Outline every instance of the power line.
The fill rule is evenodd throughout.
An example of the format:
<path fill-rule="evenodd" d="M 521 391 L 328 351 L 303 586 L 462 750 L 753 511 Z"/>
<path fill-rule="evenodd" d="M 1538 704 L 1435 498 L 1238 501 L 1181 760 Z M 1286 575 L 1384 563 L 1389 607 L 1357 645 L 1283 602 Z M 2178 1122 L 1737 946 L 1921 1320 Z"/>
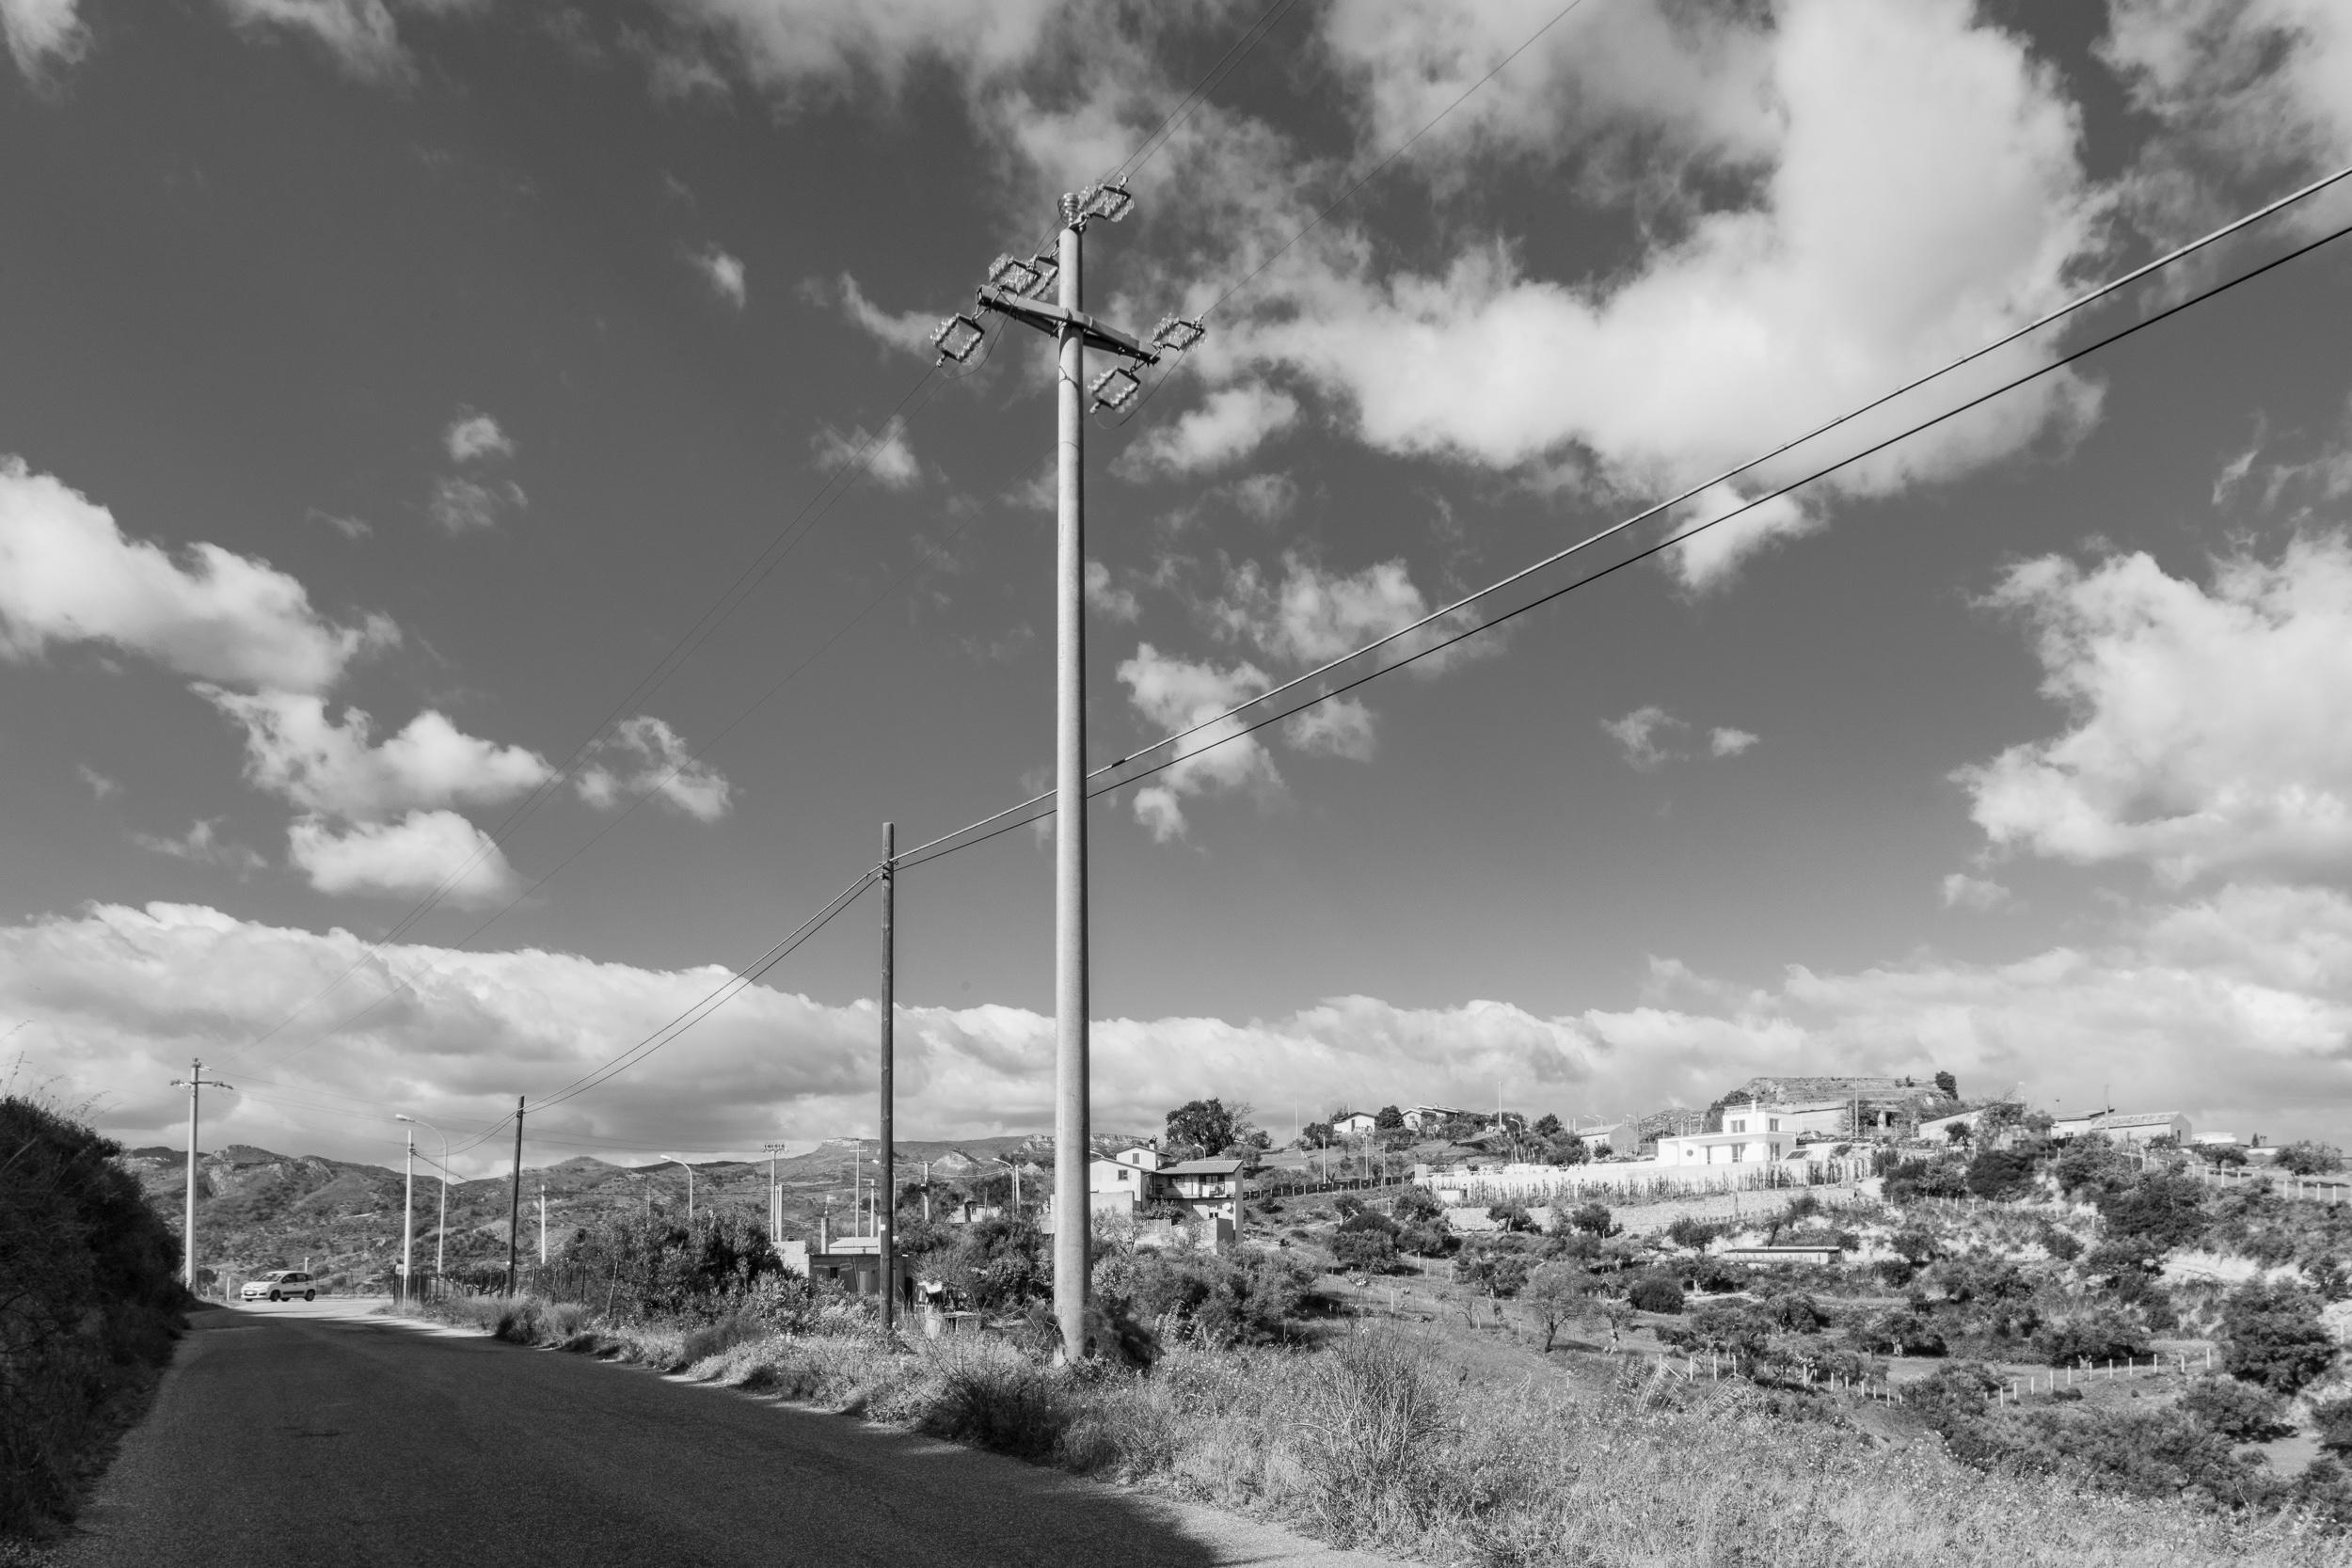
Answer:
<path fill-rule="evenodd" d="M 837 471 L 737 578 L 690 630 L 605 717 L 558 770 L 521 801 L 469 856 L 336 978 L 236 1053 L 258 1046 L 322 999 L 430 912 L 489 851 L 503 842 L 574 775 L 622 713 L 650 698 L 714 633 L 840 498 L 868 472 L 892 426 L 933 380 L 957 381 L 977 372 L 993 352 L 994 337 L 984 332 L 986 354 L 961 373 L 943 373 L 941 365 L 930 366 L 867 438 L 845 482 Z M 855 614 L 839 631 L 689 758 L 636 800 L 586 843 L 485 921 L 458 944 L 460 950 L 585 850 L 741 722 L 809 663 L 828 650 L 940 551 L 945 540 Z M 1241 36 L 1119 168 L 1128 176 L 1141 168 L 1191 117 L 1216 84 L 1254 49 L 1296 0 L 1278 0 Z M 414 980 L 396 985 L 384 996 L 267 1065 L 275 1066 L 335 1033 L 400 992 Z M 969 519 L 948 536 L 960 535 Z"/>
<path fill-rule="evenodd" d="M 2109 281 L 2027 324 L 1762 453 L 1602 530 L 1401 628 L 1223 712 L 1164 737 L 1089 773 L 1089 797 L 1105 793 L 1339 695 L 1381 673 L 1419 660 L 1554 596 L 1557 590 L 1494 618 L 1465 625 L 1484 602 L 1614 536 L 1653 519 L 2116 293 L 2352 176 L 2348 166 Z M 1765 503 L 1981 404 L 2297 257 L 2344 231 L 2338 231 L 2191 297 L 2114 334 L 1779 487 L 1642 552 L 1637 561 Z M 1052 796 L 1039 795 L 901 854 L 899 864 L 912 866 L 1050 815 Z M 1349 677 L 1343 672 L 1386 649 L 1394 651 L 1394 661 Z"/>

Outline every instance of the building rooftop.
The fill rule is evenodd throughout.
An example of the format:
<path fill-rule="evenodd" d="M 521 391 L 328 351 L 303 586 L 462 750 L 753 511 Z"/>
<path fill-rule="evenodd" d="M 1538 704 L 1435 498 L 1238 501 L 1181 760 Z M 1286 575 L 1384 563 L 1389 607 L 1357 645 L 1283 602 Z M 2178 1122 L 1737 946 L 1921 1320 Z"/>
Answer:
<path fill-rule="evenodd" d="M 1236 1159 L 1198 1159 L 1162 1165 L 1156 1174 L 1163 1176 L 1186 1175 L 1231 1175 L 1244 1169 L 1244 1162 Z"/>
<path fill-rule="evenodd" d="M 2104 1112 L 2057 1117 L 2058 1123 L 2117 1127 L 2153 1125 L 2170 1121 L 2184 1115 L 2178 1112 L 2121 1113 Z"/>

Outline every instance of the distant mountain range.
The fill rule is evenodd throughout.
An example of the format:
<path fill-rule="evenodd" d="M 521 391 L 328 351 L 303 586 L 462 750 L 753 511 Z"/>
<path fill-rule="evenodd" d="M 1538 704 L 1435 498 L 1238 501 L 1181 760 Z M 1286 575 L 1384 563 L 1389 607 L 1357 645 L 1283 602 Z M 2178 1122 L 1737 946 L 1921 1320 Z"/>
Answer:
<path fill-rule="evenodd" d="M 402 1170 L 236 1145 L 199 1155 L 199 1266 L 248 1277 L 274 1268 L 306 1268 L 349 1289 L 388 1275 L 400 1257 Z M 535 1258 L 539 1236 L 539 1196 L 544 1193 L 551 1257 L 571 1230 L 628 1206 L 683 1214 L 688 1176 L 676 1164 L 626 1167 L 581 1156 L 522 1170 L 524 1258 Z M 820 1215 L 846 1221 L 851 1212 L 853 1162 L 870 1183 L 875 1161 L 874 1140 L 835 1139 L 774 1162 L 788 1232 L 814 1229 Z M 1054 1140 L 1045 1134 L 965 1140 L 901 1142 L 898 1147 L 900 1184 L 924 1180 L 962 1187 L 1013 1162 L 1023 1165 L 1025 1183 L 1051 1167 Z M 513 1183 L 502 1176 L 450 1183 L 446 1255 L 449 1268 L 504 1261 Z M 739 1208 L 764 1217 L 770 1162 L 699 1162 L 692 1166 L 695 1208 Z M 130 1149 L 121 1160 L 176 1231 L 183 1217 L 186 1181 L 186 1151 L 164 1147 Z M 434 1169 L 420 1158 L 415 1188 L 413 1257 L 421 1269 L 432 1268 L 441 1193 Z"/>

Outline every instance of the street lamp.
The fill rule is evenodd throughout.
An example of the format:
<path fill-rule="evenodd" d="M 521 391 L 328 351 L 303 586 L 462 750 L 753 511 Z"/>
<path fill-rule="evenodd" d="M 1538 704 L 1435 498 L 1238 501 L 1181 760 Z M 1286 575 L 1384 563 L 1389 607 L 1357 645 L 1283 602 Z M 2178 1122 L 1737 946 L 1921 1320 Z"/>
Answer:
<path fill-rule="evenodd" d="M 397 1113 L 394 1120 L 423 1127 L 440 1136 L 444 1151 L 440 1167 L 440 1194 L 438 1225 L 437 1232 L 436 1271 L 437 1278 L 443 1273 L 447 1222 L 447 1208 L 450 1181 L 448 1139 L 445 1132 L 421 1118 Z"/>

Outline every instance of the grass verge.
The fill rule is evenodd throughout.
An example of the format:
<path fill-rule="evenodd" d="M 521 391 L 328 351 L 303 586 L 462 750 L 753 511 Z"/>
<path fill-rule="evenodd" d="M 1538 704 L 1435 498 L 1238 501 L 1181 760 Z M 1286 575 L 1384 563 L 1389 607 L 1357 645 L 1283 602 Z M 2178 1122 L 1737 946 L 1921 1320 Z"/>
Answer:
<path fill-rule="evenodd" d="M 773 1333 L 739 1319 L 689 1331 L 596 1324 L 581 1310 L 528 1302 L 459 1304 L 437 1314 L 518 1340 L 652 1366 L 693 1379 L 811 1404 L 1300 1526 L 1330 1541 L 1433 1560 L 1521 1568 L 1836 1560 L 1844 1568 L 2189 1568 L 2205 1563 L 2285 1568 L 2352 1563 L 2352 1544 L 2296 1515 L 2220 1515 L 2186 1502 L 2114 1497 L 2047 1476 L 1988 1475 L 1954 1460 L 1933 1437 L 1894 1446 L 1833 1421 L 1791 1422 L 1745 1384 L 1689 1385 L 1641 1375 L 1598 1389 L 1534 1380 L 1506 1388 L 1472 1379 L 1440 1349 L 1380 1332 L 1345 1336 L 1321 1349 L 1173 1347 L 1151 1371 L 1049 1369 L 997 1336 L 893 1346 L 850 1312 L 812 1332 Z"/>

